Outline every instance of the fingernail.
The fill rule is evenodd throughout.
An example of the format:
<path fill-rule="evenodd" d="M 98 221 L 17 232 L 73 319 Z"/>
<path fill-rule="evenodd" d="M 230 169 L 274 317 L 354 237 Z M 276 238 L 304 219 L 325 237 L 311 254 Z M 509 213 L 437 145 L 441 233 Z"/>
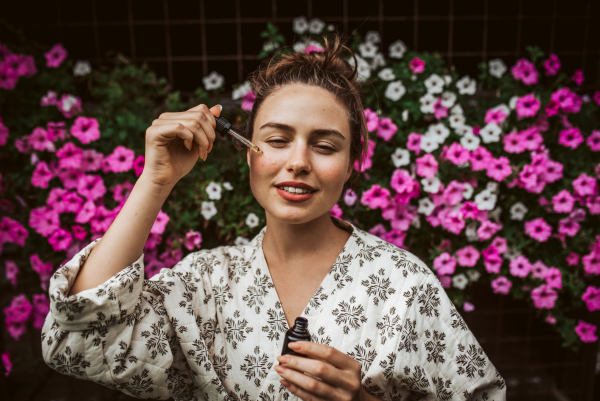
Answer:
<path fill-rule="evenodd" d="M 220 111 L 222 111 L 222 105 L 218 104 L 217 106 L 219 107 Z"/>
<path fill-rule="evenodd" d="M 285 365 L 286 364 L 289 362 L 289 357 L 285 356 L 280 356 L 278 359 L 281 363 Z"/>
<path fill-rule="evenodd" d="M 283 373 L 285 372 L 285 368 L 283 366 L 279 365 L 275 365 L 274 369 L 279 373 Z"/>
<path fill-rule="evenodd" d="M 187 147 L 189 152 L 190 150 L 191 152 L 192 144 L 191 142 L 186 142 L 188 143 L 185 143 L 186 149 Z"/>

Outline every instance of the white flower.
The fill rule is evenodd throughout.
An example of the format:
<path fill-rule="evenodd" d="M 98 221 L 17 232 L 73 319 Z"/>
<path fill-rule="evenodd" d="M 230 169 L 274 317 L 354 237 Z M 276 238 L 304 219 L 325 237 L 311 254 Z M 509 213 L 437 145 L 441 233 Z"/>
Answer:
<path fill-rule="evenodd" d="M 365 41 L 368 42 L 375 44 L 380 43 L 381 41 L 381 37 L 378 31 L 368 31 L 366 35 L 365 36 Z"/>
<path fill-rule="evenodd" d="M 267 52 L 269 52 L 280 47 L 279 43 L 270 41 L 268 41 L 263 44 L 263 50 Z"/>
<path fill-rule="evenodd" d="M 391 100 L 396 101 L 400 99 L 405 93 L 406 92 L 406 88 L 404 86 L 401 81 L 394 81 L 389 83 L 387 87 L 385 92 L 385 96 Z"/>
<path fill-rule="evenodd" d="M 413 219 L 410 224 L 411 226 L 417 229 L 420 229 L 421 227 L 421 223 L 420 216 L 416 215 Z"/>
<path fill-rule="evenodd" d="M 308 28 L 308 23 L 307 19 L 303 16 L 301 16 L 293 19 L 293 32 L 297 33 L 298 34 L 303 34 Z"/>
<path fill-rule="evenodd" d="M 210 182 L 208 186 L 206 187 L 206 191 L 208 194 L 209 198 L 213 200 L 217 200 L 221 199 L 221 194 L 222 190 L 220 185 L 219 184 L 214 182 Z"/>
<path fill-rule="evenodd" d="M 373 59 L 371 64 L 371 68 L 374 69 L 385 66 L 386 62 L 385 58 L 383 54 L 383 53 L 380 52 L 376 54 L 376 55 Z"/>
<path fill-rule="evenodd" d="M 490 191 L 491 192 L 497 193 L 499 190 L 499 185 L 498 183 L 494 181 L 491 181 L 486 184 L 486 189 Z"/>
<path fill-rule="evenodd" d="M 488 64 L 489 68 L 489 71 L 490 75 L 496 78 L 501 78 L 507 70 L 507 66 L 506 65 L 503 61 L 502 59 L 497 58 L 495 59 L 489 60 Z"/>
<path fill-rule="evenodd" d="M 499 206 L 498 206 L 488 213 L 488 219 L 491 220 L 499 220 L 502 212 L 502 208 Z"/>
<path fill-rule="evenodd" d="M 476 222 L 472 222 L 468 224 L 467 225 L 465 229 L 465 235 L 467 239 L 467 241 L 471 242 L 480 240 L 477 234 L 477 224 Z"/>
<path fill-rule="evenodd" d="M 398 40 L 394 42 L 389 46 L 389 57 L 392 58 L 397 59 L 401 59 L 405 53 L 407 49 L 407 48 L 403 41 L 399 40 Z"/>
<path fill-rule="evenodd" d="M 429 153 L 439 148 L 439 143 L 434 139 L 431 136 L 425 135 L 421 138 L 420 144 L 420 148 L 426 152 Z"/>
<path fill-rule="evenodd" d="M 436 124 L 432 124 L 428 126 L 425 136 L 430 136 L 440 144 L 442 144 L 449 135 L 451 131 L 442 123 L 438 123 Z"/>
<path fill-rule="evenodd" d="M 472 282 L 477 282 L 481 276 L 480 272 L 478 270 L 474 269 L 468 269 L 467 272 L 467 274 Z"/>
<path fill-rule="evenodd" d="M 335 25 L 331 24 L 330 23 L 327 27 L 327 30 L 330 31 L 334 31 L 335 29 Z"/>
<path fill-rule="evenodd" d="M 217 89 L 223 85 L 224 81 L 224 77 L 220 74 L 215 71 L 214 71 L 209 74 L 209 75 L 202 78 L 203 83 L 206 90 L 210 90 Z"/>
<path fill-rule="evenodd" d="M 440 93 L 442 92 L 444 84 L 444 80 L 438 75 L 434 73 L 429 76 L 424 82 L 424 83 L 427 88 L 427 92 L 435 94 Z"/>
<path fill-rule="evenodd" d="M 359 82 L 364 82 L 369 78 L 371 74 L 371 70 L 368 62 L 361 57 L 357 55 L 355 55 L 356 60 L 357 64 L 357 71 L 358 75 L 357 80 Z M 351 66 L 355 67 L 355 61 L 353 56 L 348 61 Z"/>
<path fill-rule="evenodd" d="M 494 123 L 489 123 L 480 130 L 480 136 L 483 142 L 485 143 L 498 142 L 500 139 L 500 135 L 502 131 L 500 127 Z"/>
<path fill-rule="evenodd" d="M 89 74 L 92 70 L 91 65 L 88 61 L 84 61 L 78 60 L 75 65 L 73 69 L 73 75 L 76 76 L 81 76 Z"/>
<path fill-rule="evenodd" d="M 453 276 L 452 281 L 453 286 L 461 290 L 465 288 L 468 283 L 468 279 L 466 277 L 463 273 L 460 273 L 460 274 Z"/>
<path fill-rule="evenodd" d="M 481 192 L 475 196 L 475 202 L 479 210 L 492 210 L 495 206 L 497 198 L 497 195 L 486 189 Z"/>
<path fill-rule="evenodd" d="M 466 182 L 462 183 L 464 184 L 463 198 L 466 199 L 470 199 L 473 193 L 474 189 L 472 185 Z"/>
<path fill-rule="evenodd" d="M 315 34 L 320 34 L 326 25 L 321 19 L 317 18 L 313 18 L 309 23 L 309 27 L 308 29 L 310 33 Z"/>
<path fill-rule="evenodd" d="M 421 106 L 420 108 L 421 112 L 426 113 L 433 113 L 435 112 L 434 107 L 434 103 L 436 102 L 437 98 L 432 95 L 433 94 L 428 93 L 426 94 L 420 98 Z"/>
<path fill-rule="evenodd" d="M 391 68 L 383 68 L 378 74 L 378 75 L 382 80 L 386 81 L 390 81 L 396 78 Z"/>
<path fill-rule="evenodd" d="M 245 245 L 249 243 L 250 242 L 248 238 L 241 236 L 239 236 L 235 239 L 234 244 L 238 246 L 243 245 Z"/>
<path fill-rule="evenodd" d="M 421 179 L 421 183 L 425 192 L 432 193 L 437 193 L 439 190 L 441 183 L 441 181 L 436 177 L 432 177 L 430 178 L 425 178 Z"/>
<path fill-rule="evenodd" d="M 408 116 L 409 114 L 408 110 L 404 110 L 402 113 L 402 119 L 403 121 L 407 121 L 408 120 Z"/>
<path fill-rule="evenodd" d="M 400 148 L 396 148 L 394 153 L 391 156 L 392 161 L 395 167 L 399 168 L 399 167 L 407 165 L 410 163 L 410 152 L 406 149 Z"/>
<path fill-rule="evenodd" d="M 433 212 L 435 208 L 435 205 L 428 196 L 427 198 L 423 198 L 418 201 L 419 205 L 418 209 L 418 213 L 424 214 L 424 215 L 428 216 Z"/>
<path fill-rule="evenodd" d="M 208 220 L 216 214 L 217 214 L 217 210 L 213 201 L 203 201 L 201 205 L 201 213 L 203 217 L 207 220 Z"/>
<path fill-rule="evenodd" d="M 452 77 L 451 76 L 446 74 L 443 78 L 447 86 L 448 85 L 451 83 L 452 79 Z"/>
<path fill-rule="evenodd" d="M 456 99 L 456 94 L 453 92 L 448 91 L 444 91 L 441 96 L 441 105 L 448 108 L 452 107 L 455 103 Z"/>
<path fill-rule="evenodd" d="M 462 108 L 460 104 L 456 104 L 455 106 L 450 109 L 451 116 L 452 115 L 463 115 L 464 113 Z"/>
<path fill-rule="evenodd" d="M 516 103 L 519 97 L 518 96 L 514 96 L 509 99 L 509 108 L 514 110 L 516 107 Z"/>
<path fill-rule="evenodd" d="M 512 247 L 508 247 L 506 252 L 502 255 L 505 259 L 512 260 L 522 255 L 522 253 L 521 251 L 517 249 Z"/>
<path fill-rule="evenodd" d="M 473 127 L 472 127 L 468 125 L 464 124 L 455 128 L 455 131 L 458 135 L 463 136 L 467 134 L 474 134 L 473 131 Z"/>
<path fill-rule="evenodd" d="M 365 43 L 361 43 L 358 47 L 362 57 L 367 58 L 371 58 L 376 56 L 378 50 L 378 46 L 372 43 L 368 42 L 363 42 Z"/>
<path fill-rule="evenodd" d="M 465 124 L 466 119 L 463 115 L 459 114 L 455 114 L 457 115 L 451 115 L 449 118 L 449 125 L 453 128 L 457 128 Z"/>
<path fill-rule="evenodd" d="M 475 93 L 477 85 L 475 79 L 472 79 L 467 75 L 460 79 L 456 82 L 456 86 L 458 89 L 459 94 L 467 94 L 471 95 Z"/>
<path fill-rule="evenodd" d="M 509 208 L 510 216 L 511 220 L 515 220 L 522 221 L 528 211 L 528 208 L 523 203 L 519 201 L 512 205 L 510 209 Z"/>
<path fill-rule="evenodd" d="M 472 133 L 471 132 L 464 135 L 463 136 L 460 141 L 461 145 L 466 149 L 470 151 L 473 151 L 477 149 L 480 145 L 480 138 Z"/>
<path fill-rule="evenodd" d="M 249 213 L 247 217 L 245 221 L 245 222 L 248 226 L 252 228 L 256 227 L 259 223 L 259 219 L 257 215 L 253 213 Z"/>
<path fill-rule="evenodd" d="M 246 80 L 245 82 L 232 91 L 232 99 L 235 100 L 242 98 L 251 90 L 250 82 Z"/>
<path fill-rule="evenodd" d="M 305 42 L 301 41 L 297 41 L 299 42 L 295 42 L 292 47 L 295 52 L 303 52 L 307 46 Z"/>
<path fill-rule="evenodd" d="M 223 182 L 223 184 L 222 184 L 225 189 L 229 191 L 233 190 L 233 187 L 231 183 L 229 182 Z"/>

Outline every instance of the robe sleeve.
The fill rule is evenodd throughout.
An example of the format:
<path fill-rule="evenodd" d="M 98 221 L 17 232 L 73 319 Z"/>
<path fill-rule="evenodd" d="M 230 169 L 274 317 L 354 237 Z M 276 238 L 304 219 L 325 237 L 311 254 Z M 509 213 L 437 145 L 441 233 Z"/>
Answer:
<path fill-rule="evenodd" d="M 427 274 L 421 284 L 413 286 L 404 292 L 403 298 L 408 307 L 400 332 L 394 369 L 394 375 L 390 388 L 390 398 L 394 399 L 394 391 L 405 389 L 421 395 L 420 400 L 437 400 L 506 401 L 506 384 L 448 297 L 438 279 L 432 274 Z"/>
<path fill-rule="evenodd" d="M 138 398 L 167 399 L 171 397 L 178 399 L 192 399 L 199 380 L 195 380 L 183 353 L 175 331 L 185 329 L 185 325 L 194 322 L 182 322 L 168 315 L 164 302 L 186 291 L 182 276 L 171 272 L 164 274 L 168 269 L 164 269 L 150 280 L 144 280 L 143 253 L 133 265 L 128 266 L 101 285 L 67 297 L 66 295 L 76 279 L 79 270 L 100 239 L 87 246 L 53 274 L 49 287 L 50 310 L 42 330 L 42 354 L 47 365 L 61 373 L 86 380 L 90 380 Z M 173 269 L 186 270 L 192 259 L 190 254 Z"/>

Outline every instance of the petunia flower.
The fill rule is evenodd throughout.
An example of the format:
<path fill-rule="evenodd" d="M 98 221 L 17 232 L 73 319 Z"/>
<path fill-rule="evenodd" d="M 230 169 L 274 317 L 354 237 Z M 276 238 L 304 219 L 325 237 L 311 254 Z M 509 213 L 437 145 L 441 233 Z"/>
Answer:
<path fill-rule="evenodd" d="M 337 203 L 330 209 L 330 215 L 339 219 L 341 219 L 343 216 L 343 212 L 342 210 Z"/>
<path fill-rule="evenodd" d="M 344 196 L 344 202 L 349 206 L 353 206 L 357 199 L 357 195 L 356 194 L 352 189 L 348 188 L 345 193 Z"/>
<path fill-rule="evenodd" d="M 170 218 L 166 213 L 161 210 L 160 210 L 151 229 L 150 233 L 153 234 L 159 234 L 159 235 L 164 233 L 166 226 L 166 225 L 170 219 Z"/>
<path fill-rule="evenodd" d="M 516 103 L 516 108 L 517 114 L 519 119 L 535 116 L 540 108 L 541 104 L 539 100 L 537 100 L 533 94 L 529 94 L 519 97 Z"/>
<path fill-rule="evenodd" d="M 454 274 L 457 262 L 456 259 L 451 256 L 448 252 L 445 252 L 435 258 L 433 262 L 434 267 L 439 275 L 445 275 Z"/>
<path fill-rule="evenodd" d="M 596 287 L 589 285 L 584 293 L 581 298 L 585 302 L 587 307 L 589 311 L 593 311 L 600 310 L 600 287 Z"/>
<path fill-rule="evenodd" d="M 561 131 L 559 137 L 559 144 L 574 149 L 576 149 L 584 140 L 583 136 L 578 128 L 572 128 L 566 129 Z"/>
<path fill-rule="evenodd" d="M 386 117 L 379 120 L 377 131 L 377 136 L 383 138 L 386 142 L 390 140 L 397 132 L 398 128 L 391 119 Z"/>
<path fill-rule="evenodd" d="M 409 63 L 409 66 L 414 74 L 422 73 L 424 71 L 425 63 L 425 62 L 417 57 L 413 58 Z"/>
<path fill-rule="evenodd" d="M 95 118 L 87 118 L 79 115 L 76 119 L 73 125 L 70 130 L 71 134 L 78 139 L 84 144 L 87 144 L 100 138 L 99 123 Z"/>
<path fill-rule="evenodd" d="M 467 246 L 456 251 L 457 260 L 459 265 L 465 267 L 471 267 L 475 266 L 480 257 L 480 253 L 477 249 L 470 245 Z"/>
<path fill-rule="evenodd" d="M 582 70 L 576 70 L 573 75 L 572 79 L 579 87 L 583 83 L 585 79 L 584 74 Z"/>
<path fill-rule="evenodd" d="M 552 233 L 552 228 L 542 217 L 526 222 L 524 226 L 525 228 L 525 233 L 532 238 L 538 241 L 543 242 L 547 241 Z"/>
<path fill-rule="evenodd" d="M 389 198 L 390 194 L 389 189 L 383 188 L 376 184 L 373 184 L 371 188 L 363 193 L 361 199 L 361 204 L 365 205 L 372 209 L 380 208 L 382 209 L 387 208 L 390 202 Z"/>
<path fill-rule="evenodd" d="M 123 146 L 120 145 L 115 148 L 113 152 L 105 158 L 109 165 L 111 171 L 116 173 L 121 172 L 126 172 L 130 170 L 133 166 L 133 161 L 135 156 L 134 151 Z"/>
<path fill-rule="evenodd" d="M 582 342 L 588 343 L 597 341 L 598 339 L 595 333 L 597 328 L 595 325 L 579 320 L 579 322 L 575 329 L 575 331 L 580 338 Z"/>
<path fill-rule="evenodd" d="M 68 54 L 67 50 L 59 43 L 57 43 L 46 53 L 44 55 L 47 61 L 47 67 L 54 68 L 59 67 L 64 60 Z"/>
<path fill-rule="evenodd" d="M 526 85 L 537 84 L 538 80 L 538 74 L 533 64 L 524 58 L 520 58 L 517 62 L 511 69 L 512 74 L 516 81 L 522 81 Z"/>
<path fill-rule="evenodd" d="M 52 247 L 54 251 L 62 251 L 67 249 L 71 243 L 72 239 L 72 236 L 70 232 L 59 227 L 48 239 L 48 241 Z"/>
<path fill-rule="evenodd" d="M 553 207 L 554 211 L 558 213 L 570 213 L 572 210 L 574 205 L 575 199 L 567 190 L 561 190 L 558 194 L 554 195 L 552 199 Z"/>
<path fill-rule="evenodd" d="M 71 118 L 82 111 L 81 99 L 77 97 L 70 94 L 63 94 L 57 102 L 57 107 L 62 114 L 66 118 Z"/>
<path fill-rule="evenodd" d="M 558 297 L 558 295 L 554 289 L 548 285 L 544 284 L 536 288 L 531 291 L 531 297 L 533 301 L 535 307 L 539 309 L 550 309 L 554 308 L 555 303 Z"/>
<path fill-rule="evenodd" d="M 497 294 L 501 294 L 505 295 L 509 293 L 511 286 L 512 288 L 512 283 L 509 279 L 504 276 L 501 276 L 491 281 L 491 285 L 493 292 Z"/>
<path fill-rule="evenodd" d="M 576 194 L 580 196 L 595 195 L 598 193 L 598 188 L 597 183 L 595 178 L 589 176 L 585 173 L 581 173 L 572 183 Z"/>
<path fill-rule="evenodd" d="M 561 66 L 561 65 L 560 61 L 556 55 L 557 54 L 551 54 L 548 59 L 544 61 L 545 75 L 548 76 L 553 76 L 557 74 Z"/>
<path fill-rule="evenodd" d="M 509 266 L 510 270 L 510 274 L 517 277 L 526 277 L 530 273 L 532 266 L 529 260 L 524 256 L 522 255 L 510 261 Z"/>

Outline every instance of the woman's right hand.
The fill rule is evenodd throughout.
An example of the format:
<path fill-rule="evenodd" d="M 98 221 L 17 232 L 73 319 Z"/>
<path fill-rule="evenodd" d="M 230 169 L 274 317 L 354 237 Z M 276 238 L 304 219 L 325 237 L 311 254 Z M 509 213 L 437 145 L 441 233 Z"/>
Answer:
<path fill-rule="evenodd" d="M 220 116 L 221 106 L 213 106 L 210 110 L 206 105 L 202 104 L 183 112 L 164 113 L 159 116 L 146 131 L 145 142 L 145 163 L 142 177 L 159 186 L 168 186 L 172 187 L 184 176 L 190 172 L 199 158 L 206 160 L 207 155 L 211 150 L 216 136 L 215 131 L 216 124 L 214 116 Z"/>

